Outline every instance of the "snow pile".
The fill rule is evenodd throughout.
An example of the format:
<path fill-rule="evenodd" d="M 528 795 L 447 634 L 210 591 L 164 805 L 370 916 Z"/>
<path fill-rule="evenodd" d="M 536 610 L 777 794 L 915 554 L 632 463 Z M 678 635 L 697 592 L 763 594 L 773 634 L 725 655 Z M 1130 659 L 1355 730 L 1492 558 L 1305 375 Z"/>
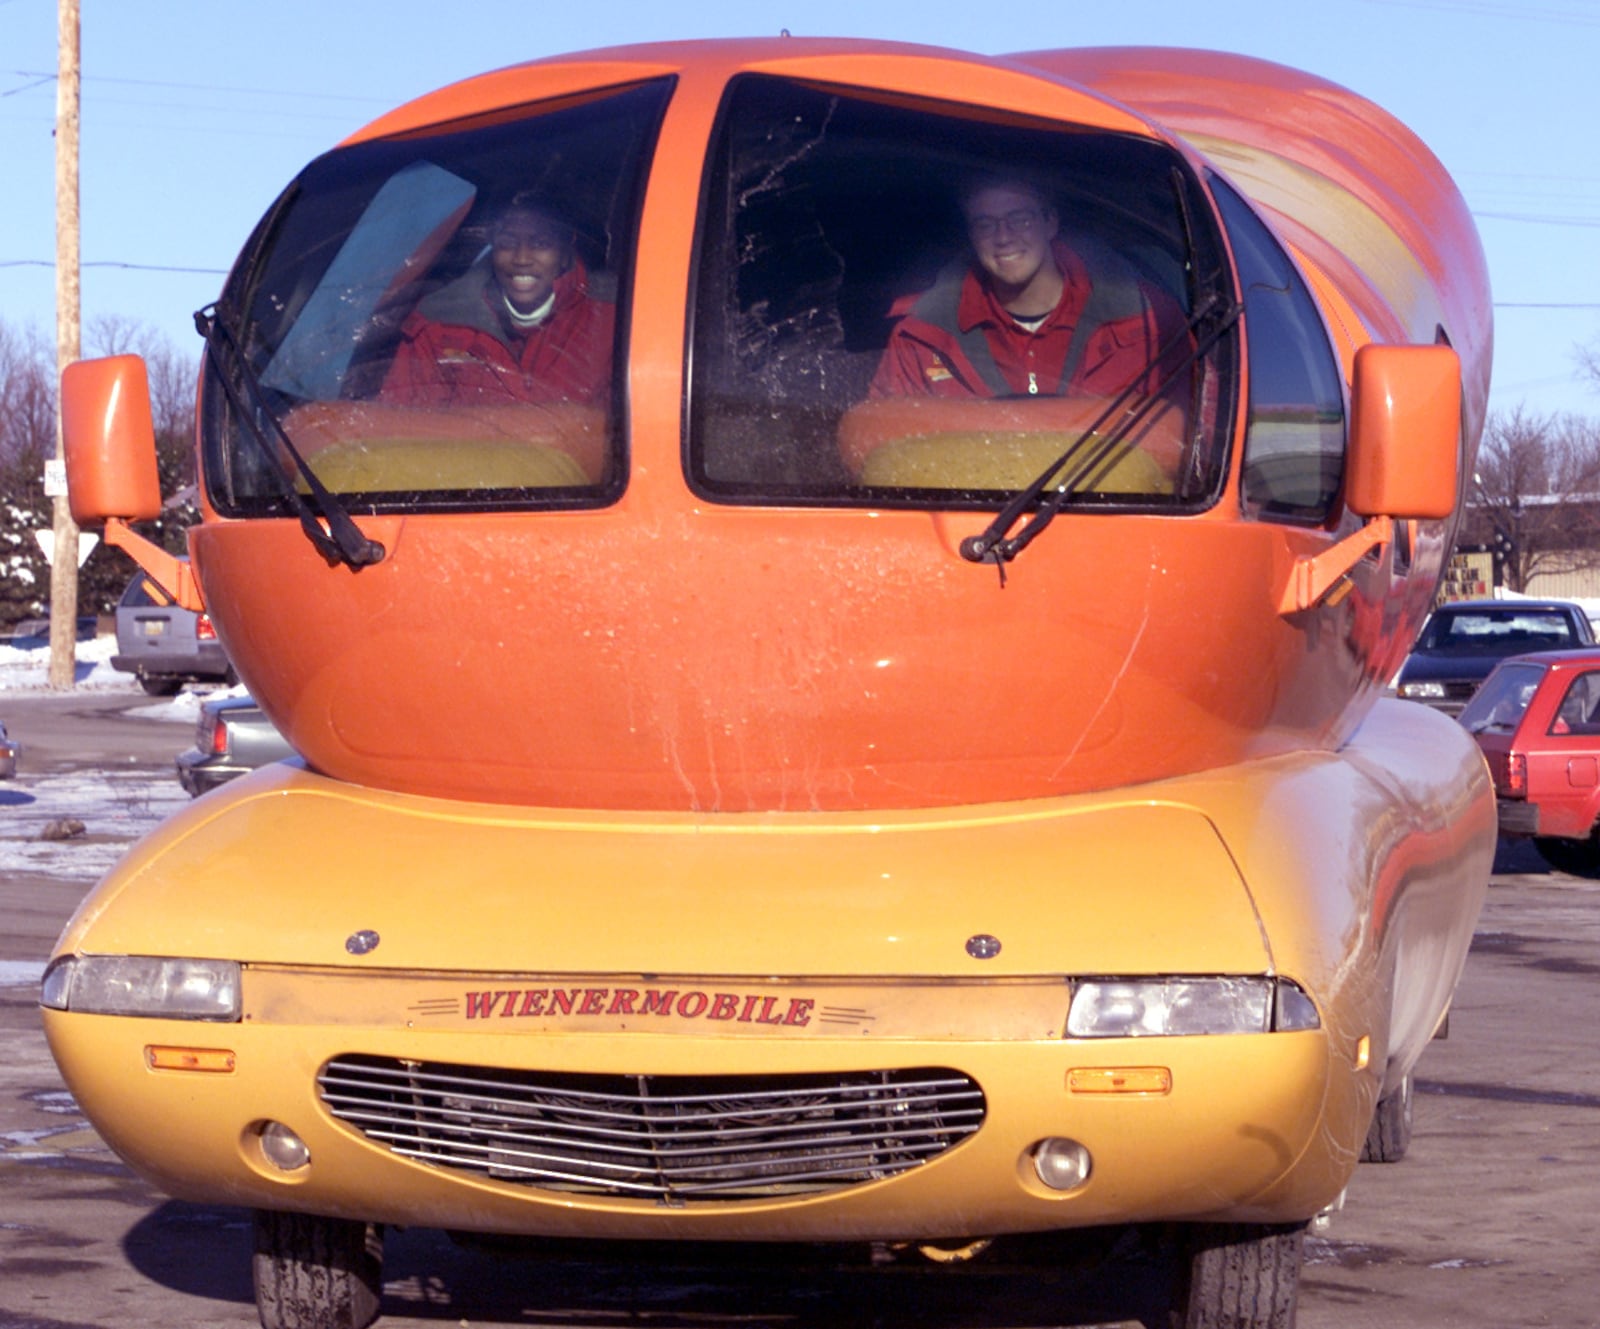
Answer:
<path fill-rule="evenodd" d="M 43 691 L 49 688 L 50 649 L 46 641 L 29 639 L 26 645 L 0 645 L 0 691 Z M 128 690 L 138 686 L 132 675 L 112 668 L 109 661 L 116 652 L 115 636 L 105 635 L 76 643 L 76 687 L 80 689 L 105 689 Z"/>

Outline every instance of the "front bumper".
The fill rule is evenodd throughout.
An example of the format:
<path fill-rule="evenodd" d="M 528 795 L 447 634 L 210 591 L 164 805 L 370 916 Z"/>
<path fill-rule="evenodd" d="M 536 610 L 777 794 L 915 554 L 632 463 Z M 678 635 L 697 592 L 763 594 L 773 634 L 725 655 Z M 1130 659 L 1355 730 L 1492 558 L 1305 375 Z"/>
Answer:
<path fill-rule="evenodd" d="M 933 1239 L 1166 1219 L 1271 1220 L 1303 1218 L 1340 1190 L 1355 1160 L 1333 1145 L 1325 1113 L 1331 1054 L 1323 1031 L 1125 1040 L 876 1038 L 858 1031 L 797 1039 L 749 1031 L 724 1037 L 639 1032 L 546 1037 L 499 1031 L 470 1035 L 365 1026 L 275 1023 L 267 1010 L 239 1025 L 209 1025 L 46 1011 L 46 1033 L 78 1100 L 112 1147 L 140 1172 L 177 1197 L 324 1213 L 389 1223 L 518 1234 L 633 1239 L 858 1240 Z M 335 1119 L 317 1082 L 330 1060 L 353 1053 L 424 1069 L 437 1059 L 498 1076 L 513 1067 L 545 1075 L 736 1077 L 767 1084 L 775 1074 L 857 1077 L 885 1070 L 943 1068 L 970 1078 L 982 1091 L 982 1124 L 937 1157 L 882 1179 L 866 1177 L 842 1188 L 706 1199 L 632 1198 L 515 1179 L 515 1169 L 441 1164 L 397 1154 L 374 1128 Z M 1068 1193 L 1051 1191 L 1036 1176 L 1031 1159 L 1039 1141 L 1065 1137 L 1082 1143 L 1094 1161 L 1088 1181 Z M 1168 1093 L 1105 1093 L 1110 1076 L 1076 1077 L 1102 1091 L 1073 1091 L 1070 1072 L 1158 1066 L 1171 1073 Z M 268 1121 L 285 1124 L 307 1143 L 311 1162 L 295 1172 L 280 1172 L 264 1156 L 260 1133 Z M 213 1049 L 223 1070 L 152 1069 L 151 1048 Z M 972 989 L 961 1000 L 987 1006 L 1006 993 Z"/>
<path fill-rule="evenodd" d="M 175 760 L 176 776 L 184 790 L 192 796 L 198 796 L 246 773 L 250 768 L 238 764 L 229 757 L 207 754 L 193 749 L 180 754 Z"/>
<path fill-rule="evenodd" d="M 1497 799 L 1497 813 L 1498 827 L 1501 834 L 1511 836 L 1535 836 L 1540 834 L 1539 805 L 1520 799 Z"/>

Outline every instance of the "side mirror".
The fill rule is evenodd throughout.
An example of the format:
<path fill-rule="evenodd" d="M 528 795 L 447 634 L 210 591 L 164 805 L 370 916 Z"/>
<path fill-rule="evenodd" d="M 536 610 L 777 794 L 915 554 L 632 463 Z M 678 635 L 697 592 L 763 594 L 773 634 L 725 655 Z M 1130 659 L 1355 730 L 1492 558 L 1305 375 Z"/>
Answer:
<path fill-rule="evenodd" d="M 110 518 L 141 520 L 158 517 L 162 509 L 147 372 L 143 359 L 132 354 L 71 363 L 63 372 L 61 384 L 61 416 L 71 513 L 79 524 L 97 523 Z"/>
<path fill-rule="evenodd" d="M 1458 503 L 1461 414 L 1461 370 L 1457 352 L 1445 345 L 1404 346 L 1368 344 L 1355 352 L 1351 427 L 1346 477 L 1346 504 L 1360 516 L 1406 519 L 1444 519 L 1452 515 Z"/>
<path fill-rule="evenodd" d="M 129 522 L 159 517 L 162 506 L 147 370 L 142 358 L 130 354 L 71 363 L 62 373 L 60 405 L 70 507 L 74 521 L 80 524 L 104 523 L 106 544 L 123 549 L 183 607 L 198 612 L 205 608 L 202 592 L 187 559 L 179 558 L 131 529 Z"/>

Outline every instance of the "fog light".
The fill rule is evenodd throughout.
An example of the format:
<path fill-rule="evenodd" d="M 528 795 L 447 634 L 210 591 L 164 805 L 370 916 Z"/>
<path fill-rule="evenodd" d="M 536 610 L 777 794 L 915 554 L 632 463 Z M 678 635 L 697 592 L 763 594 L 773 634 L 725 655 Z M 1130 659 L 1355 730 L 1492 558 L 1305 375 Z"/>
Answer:
<path fill-rule="evenodd" d="M 290 1128 L 278 1122 L 267 1122 L 261 1131 L 260 1138 L 262 1153 L 267 1160 L 282 1171 L 293 1172 L 309 1164 L 309 1148 L 301 1138 Z"/>
<path fill-rule="evenodd" d="M 1041 1182 L 1053 1190 L 1070 1191 L 1084 1184 L 1089 1177 L 1092 1166 L 1091 1157 L 1086 1147 L 1072 1139 L 1052 1138 L 1040 1142 L 1033 1149 L 1033 1159 L 1035 1171 Z"/>

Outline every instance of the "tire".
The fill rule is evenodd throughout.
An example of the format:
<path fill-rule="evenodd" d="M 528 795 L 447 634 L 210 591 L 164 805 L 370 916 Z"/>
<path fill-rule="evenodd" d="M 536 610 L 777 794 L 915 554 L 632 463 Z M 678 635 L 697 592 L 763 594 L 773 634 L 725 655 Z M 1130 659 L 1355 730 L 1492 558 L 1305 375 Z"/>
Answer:
<path fill-rule="evenodd" d="M 1173 1329 L 1290 1329 L 1294 1323 L 1306 1223 L 1275 1226 L 1239 1224 L 1201 1226 L 1190 1230 L 1183 1243 L 1177 1301 L 1171 1321 Z"/>
<path fill-rule="evenodd" d="M 1360 1157 L 1362 1162 L 1392 1163 L 1400 1161 L 1407 1153 L 1412 1132 L 1414 1088 L 1414 1077 L 1409 1073 L 1400 1086 L 1378 1103 Z"/>
<path fill-rule="evenodd" d="M 1535 837 L 1534 842 L 1536 849 L 1549 865 L 1560 871 L 1576 876 L 1591 878 L 1600 877 L 1600 845 L 1593 836 L 1584 840 L 1578 840 L 1549 837 Z"/>
<path fill-rule="evenodd" d="M 172 696 L 177 694 L 183 686 L 183 679 L 162 675 L 150 675 L 140 674 L 137 679 L 141 687 L 149 696 Z"/>
<path fill-rule="evenodd" d="M 252 1270 L 259 1320 L 264 1329 L 365 1329 L 379 1317 L 381 1296 L 382 1229 L 362 1222 L 272 1211 L 256 1211 Z"/>

